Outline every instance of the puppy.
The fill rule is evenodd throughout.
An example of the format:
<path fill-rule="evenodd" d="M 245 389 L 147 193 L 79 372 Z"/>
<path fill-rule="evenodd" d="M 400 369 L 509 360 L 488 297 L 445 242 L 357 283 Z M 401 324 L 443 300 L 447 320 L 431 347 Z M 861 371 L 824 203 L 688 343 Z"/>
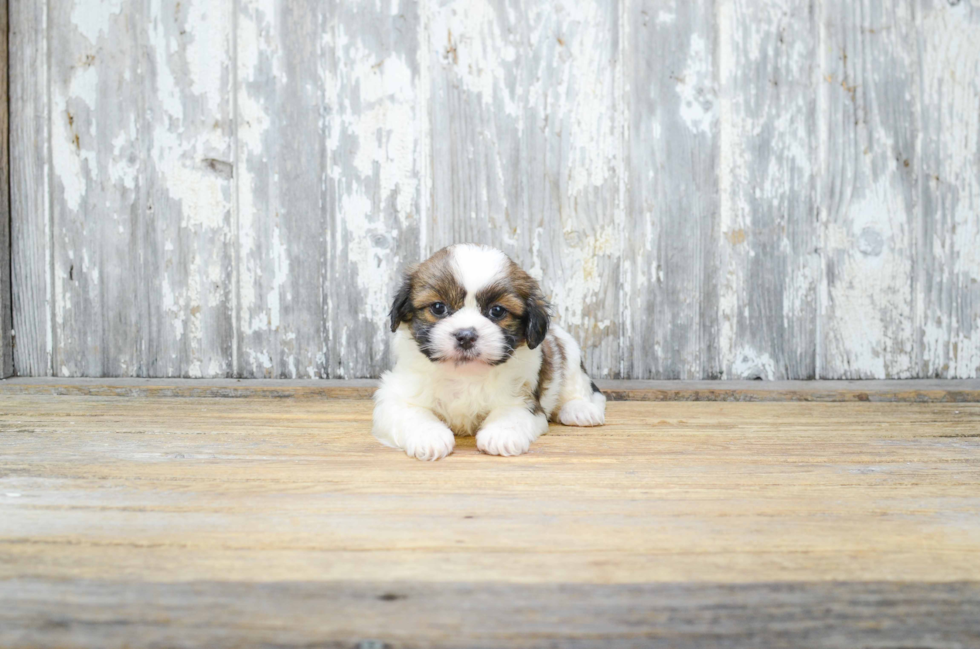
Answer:
<path fill-rule="evenodd" d="M 509 456 L 524 454 L 538 437 L 547 431 L 549 420 L 577 426 L 603 425 L 606 399 L 586 374 L 579 346 L 567 333 L 549 322 L 549 308 L 536 281 L 500 251 L 485 246 L 462 244 L 446 248 L 406 272 L 390 313 L 396 359 L 395 369 L 385 373 L 375 397 L 373 433 L 382 443 L 422 460 L 439 460 L 454 451 L 455 435 L 476 435 L 476 447 L 486 454 Z"/>

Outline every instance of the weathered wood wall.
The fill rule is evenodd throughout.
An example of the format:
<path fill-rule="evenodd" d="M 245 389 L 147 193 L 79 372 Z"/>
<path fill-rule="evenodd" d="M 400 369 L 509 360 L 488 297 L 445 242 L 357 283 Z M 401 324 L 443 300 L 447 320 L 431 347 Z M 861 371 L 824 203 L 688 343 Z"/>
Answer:
<path fill-rule="evenodd" d="M 12 320 L 12 312 L 10 242 L 10 176 L 9 153 L 9 98 L 8 33 L 8 13 L 7 0 L 0 0 L 0 379 L 13 375 Z"/>
<path fill-rule="evenodd" d="M 980 0 L 456 0 L 336 0 L 11 0 L 13 263 L 16 371 L 22 375 L 103 376 L 363 377 L 377 375 L 388 363 L 384 318 L 398 269 L 453 241 L 479 241 L 498 245 L 541 277 L 563 323 L 585 343 L 589 367 L 600 378 L 873 378 L 980 377 Z"/>

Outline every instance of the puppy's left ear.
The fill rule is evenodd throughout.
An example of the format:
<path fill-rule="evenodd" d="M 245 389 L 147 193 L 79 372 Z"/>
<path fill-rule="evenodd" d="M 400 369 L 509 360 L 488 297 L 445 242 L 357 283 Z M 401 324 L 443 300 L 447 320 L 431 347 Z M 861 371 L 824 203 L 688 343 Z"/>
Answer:
<path fill-rule="evenodd" d="M 403 276 L 402 283 L 396 295 L 391 309 L 389 314 L 391 331 L 395 333 L 402 322 L 408 322 L 412 317 L 411 289 L 412 287 L 412 275 L 410 271 L 406 271 Z"/>
<path fill-rule="evenodd" d="M 542 343 L 547 335 L 550 319 L 550 306 L 544 298 L 539 289 L 535 289 L 525 302 L 525 339 L 529 349 L 534 349 Z"/>

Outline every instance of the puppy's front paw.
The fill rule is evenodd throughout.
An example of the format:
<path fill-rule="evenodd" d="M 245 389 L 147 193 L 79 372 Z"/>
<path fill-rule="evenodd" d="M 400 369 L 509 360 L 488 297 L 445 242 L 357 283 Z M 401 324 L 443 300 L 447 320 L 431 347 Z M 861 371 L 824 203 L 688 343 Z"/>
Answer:
<path fill-rule="evenodd" d="M 583 399 L 574 399 L 564 404 L 559 413 L 559 419 L 561 423 L 567 426 L 598 426 L 604 424 L 604 407 Z"/>
<path fill-rule="evenodd" d="M 451 430 L 442 423 L 423 423 L 415 426 L 411 431 L 406 434 L 405 450 L 407 454 L 420 460 L 433 461 L 441 459 L 449 455 L 454 449 L 455 439 Z"/>
<path fill-rule="evenodd" d="M 531 443 L 536 436 L 533 427 L 519 420 L 504 420 L 488 424 L 479 431 L 476 438 L 477 448 L 482 452 L 490 455 L 509 456 L 516 456 L 526 453 L 529 449 Z"/>

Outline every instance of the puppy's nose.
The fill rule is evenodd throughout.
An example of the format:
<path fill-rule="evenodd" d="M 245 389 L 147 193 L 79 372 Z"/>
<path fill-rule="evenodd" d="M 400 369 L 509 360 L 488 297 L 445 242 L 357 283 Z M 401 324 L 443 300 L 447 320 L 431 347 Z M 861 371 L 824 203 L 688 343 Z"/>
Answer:
<path fill-rule="evenodd" d="M 474 345 L 478 337 L 476 331 L 470 328 L 456 331 L 454 335 L 460 348 L 467 350 L 471 349 Z"/>

